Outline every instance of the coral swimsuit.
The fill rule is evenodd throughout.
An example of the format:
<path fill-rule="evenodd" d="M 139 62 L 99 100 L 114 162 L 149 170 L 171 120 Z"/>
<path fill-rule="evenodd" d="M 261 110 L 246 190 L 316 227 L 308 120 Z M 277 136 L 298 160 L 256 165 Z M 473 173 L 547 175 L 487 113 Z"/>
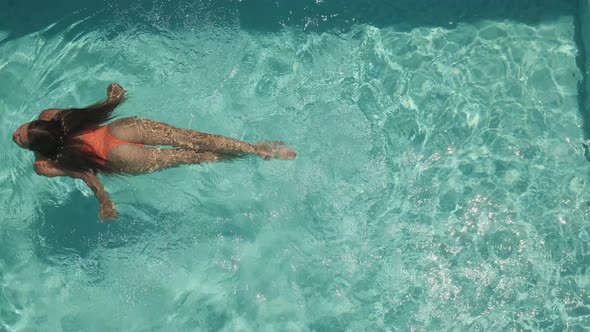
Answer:
<path fill-rule="evenodd" d="M 129 142 L 130 141 L 121 140 L 111 135 L 107 125 L 97 128 L 81 132 L 78 138 L 84 143 L 86 148 L 85 151 L 94 154 L 100 158 L 100 162 L 103 166 L 106 165 L 108 153 L 114 148 L 120 145 L 129 144 L 143 147 L 144 144 Z"/>

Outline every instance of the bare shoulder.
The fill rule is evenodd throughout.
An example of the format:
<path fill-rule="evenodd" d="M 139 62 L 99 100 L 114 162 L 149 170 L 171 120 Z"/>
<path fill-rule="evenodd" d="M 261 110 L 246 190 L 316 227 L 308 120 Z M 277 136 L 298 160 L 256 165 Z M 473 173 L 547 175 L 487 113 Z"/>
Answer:
<path fill-rule="evenodd" d="M 61 167 L 54 162 L 50 160 L 46 159 L 37 159 L 34 163 L 34 169 L 35 173 L 39 175 L 49 177 L 66 176 L 75 177 L 73 178 L 80 177 L 73 173 L 61 168 Z"/>
<path fill-rule="evenodd" d="M 45 175 L 46 170 L 52 166 L 51 161 L 47 158 L 36 152 L 35 153 L 34 168 L 35 172 L 39 175 Z"/>
<path fill-rule="evenodd" d="M 47 109 L 43 111 L 42 111 L 39 116 L 38 119 L 40 120 L 44 120 L 49 121 L 55 118 L 58 114 L 62 112 L 62 110 L 60 109 Z"/>
<path fill-rule="evenodd" d="M 36 174 L 41 175 L 46 175 L 48 169 L 50 165 L 47 164 L 49 164 L 49 160 L 45 159 L 36 159 L 34 163 L 34 170 Z"/>

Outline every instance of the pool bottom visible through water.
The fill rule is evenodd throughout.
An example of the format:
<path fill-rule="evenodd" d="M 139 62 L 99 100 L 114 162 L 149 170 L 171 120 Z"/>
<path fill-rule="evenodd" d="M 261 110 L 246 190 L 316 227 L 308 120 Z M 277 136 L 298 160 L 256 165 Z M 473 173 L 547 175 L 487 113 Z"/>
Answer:
<path fill-rule="evenodd" d="M 155 8 L 118 11 L 109 26 L 93 26 L 96 16 L 74 15 L 42 30 L 0 42 L 0 85 L 11 89 L 0 91 L 0 127 L 7 134 L 48 107 L 82 107 L 104 98 L 107 85 L 116 81 L 128 90 L 129 101 L 116 111 L 120 117 L 136 115 L 184 127 L 249 141 L 284 140 L 299 153 L 295 162 L 264 161 L 251 157 L 215 164 L 186 166 L 138 177 L 100 177 L 121 215 L 115 223 L 99 223 L 97 202 L 85 184 L 71 179 L 38 177 L 32 170 L 32 153 L 20 149 L 8 139 L 0 141 L 1 224 L 0 243 L 0 331 L 245 331 L 566 330 L 589 329 L 588 265 L 590 261 L 587 216 L 589 211 L 588 163 L 584 157 L 578 89 L 582 75 L 576 64 L 574 9 L 564 2 L 563 14 L 537 21 L 491 18 L 457 20 L 451 25 L 384 26 L 361 22 L 343 30 L 311 31 L 289 26 L 273 31 L 240 28 L 240 17 L 235 12 L 195 14 L 180 7 L 173 17 L 186 17 L 178 26 L 168 27 L 168 13 Z M 507 5 L 506 17 L 515 16 Z"/>

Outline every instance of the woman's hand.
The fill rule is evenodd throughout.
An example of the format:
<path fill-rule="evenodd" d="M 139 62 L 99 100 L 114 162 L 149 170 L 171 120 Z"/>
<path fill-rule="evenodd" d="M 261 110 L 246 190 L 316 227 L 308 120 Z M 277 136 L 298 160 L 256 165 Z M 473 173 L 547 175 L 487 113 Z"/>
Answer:
<path fill-rule="evenodd" d="M 110 101 L 115 101 L 121 99 L 124 95 L 126 91 L 118 84 L 117 83 L 113 83 L 108 86 L 107 91 L 107 100 Z"/>
<path fill-rule="evenodd" d="M 78 173 L 75 176 L 83 180 L 94 193 L 99 203 L 99 218 L 106 220 L 113 220 L 118 216 L 118 212 L 113 202 L 109 198 L 102 184 L 94 173 L 90 171 L 86 172 Z"/>
<path fill-rule="evenodd" d="M 118 212 L 111 200 L 100 205 L 99 216 L 100 218 L 104 220 L 111 221 L 117 217 L 118 216 Z"/>

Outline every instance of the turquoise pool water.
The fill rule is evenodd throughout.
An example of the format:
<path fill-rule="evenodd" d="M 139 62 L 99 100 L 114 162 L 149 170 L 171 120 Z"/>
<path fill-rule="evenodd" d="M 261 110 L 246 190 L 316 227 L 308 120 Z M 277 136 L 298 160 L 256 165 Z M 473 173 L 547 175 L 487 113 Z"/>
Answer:
<path fill-rule="evenodd" d="M 497 1 L 492 5 L 479 0 L 463 6 L 461 1 L 381 1 L 352 5 L 344 1 L 317 0 L 291 4 L 286 1 L 166 1 L 75 3 L 63 0 L 50 4 L 0 3 L 0 112 L 0 211 L 0 331 L 267 331 L 582 330 L 590 328 L 590 209 L 589 166 L 582 149 L 584 120 L 578 90 L 581 80 L 575 1 Z M 271 139 L 285 140 L 300 153 L 295 162 L 266 162 L 251 158 L 226 163 L 178 168 L 140 177 L 103 179 L 121 214 L 112 224 L 99 224 L 97 204 L 85 185 L 69 179 L 45 179 L 32 173 L 32 153 L 16 148 L 9 133 L 45 108 L 87 105 L 104 97 L 107 84 L 114 81 L 128 89 L 130 100 L 118 111 L 121 116 L 138 115 L 186 127 L 252 141 Z"/>

